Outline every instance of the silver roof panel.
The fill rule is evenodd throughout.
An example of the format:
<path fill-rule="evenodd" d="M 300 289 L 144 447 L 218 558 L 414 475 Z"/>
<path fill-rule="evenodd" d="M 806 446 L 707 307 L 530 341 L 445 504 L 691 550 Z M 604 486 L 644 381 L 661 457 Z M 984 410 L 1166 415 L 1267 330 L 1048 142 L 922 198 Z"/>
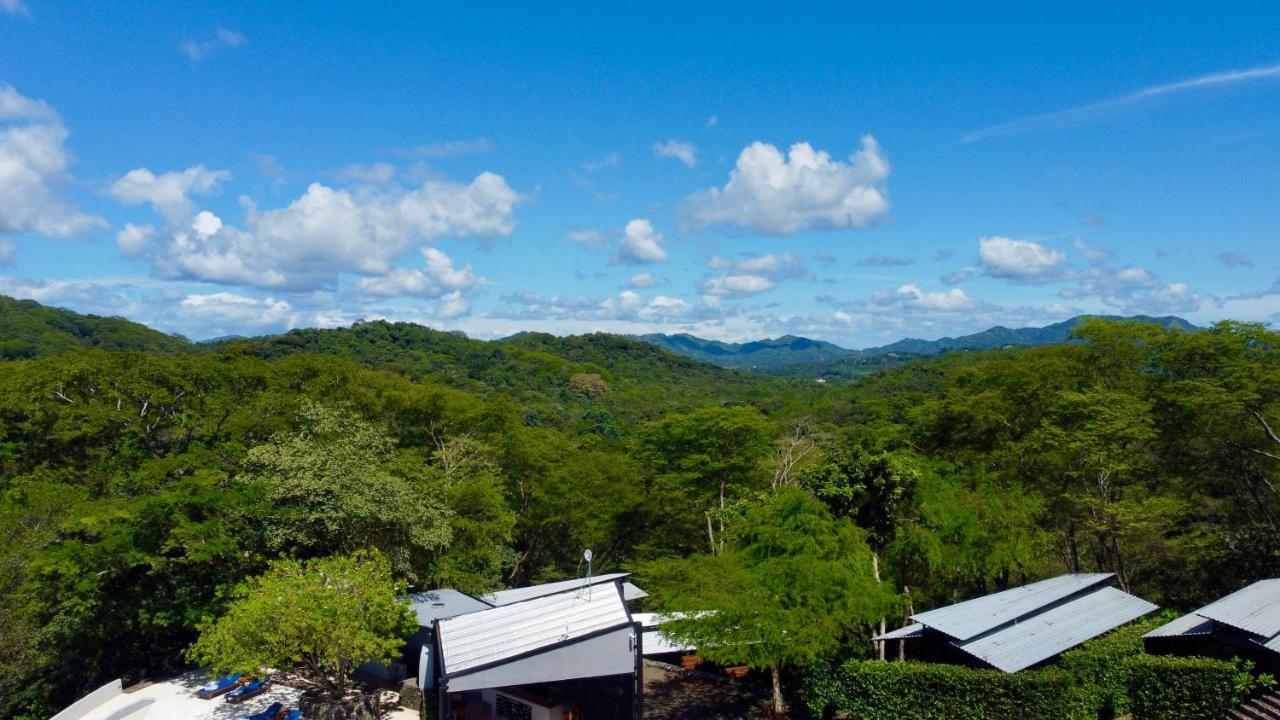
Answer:
<path fill-rule="evenodd" d="M 912 620 L 961 641 L 965 641 L 1009 623 L 1076 594 L 1109 581 L 1113 573 L 1093 573 L 1089 574 L 1067 574 L 929 611 L 912 615 Z"/>
<path fill-rule="evenodd" d="M 960 649 L 1005 672 L 1016 672 L 1053 657 L 1086 641 L 1132 621 L 1157 609 L 1156 605 L 1109 586 L 1103 586 L 1009 626 L 965 643 L 956 643 Z"/>
<path fill-rule="evenodd" d="M 518 588 L 496 591 L 480 596 L 480 599 L 492 605 L 499 606 L 519 602 L 533 598 L 545 596 L 585 587 L 589 584 L 593 586 L 616 581 L 623 578 L 629 577 L 629 573 L 609 573 L 590 578 L 589 582 L 584 578 L 553 582 Z M 636 591 L 642 592 L 632 584 Z"/>
<path fill-rule="evenodd" d="M 1204 635 L 1211 634 L 1213 629 L 1213 621 L 1193 613 L 1191 613 L 1180 617 L 1145 634 L 1144 638 L 1178 637 L 1196 635 Z"/>
<path fill-rule="evenodd" d="M 872 639 L 877 640 L 894 640 L 918 637 L 922 636 L 924 632 L 925 626 L 917 623 L 906 626 L 883 634 Z"/>
<path fill-rule="evenodd" d="M 1280 635 L 1280 579 L 1268 579 L 1256 582 L 1240 590 L 1195 611 L 1196 614 L 1267 639 Z"/>
<path fill-rule="evenodd" d="M 619 585 L 609 584 L 521 601 L 439 621 L 439 634 L 443 669 L 446 675 L 452 675 L 552 647 L 602 631 L 628 626 L 631 622 Z"/>

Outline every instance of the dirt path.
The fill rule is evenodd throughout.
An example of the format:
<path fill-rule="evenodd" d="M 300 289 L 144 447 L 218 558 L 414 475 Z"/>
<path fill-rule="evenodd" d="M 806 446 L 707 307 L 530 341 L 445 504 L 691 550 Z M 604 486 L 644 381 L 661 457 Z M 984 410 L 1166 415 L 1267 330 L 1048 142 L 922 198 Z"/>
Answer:
<path fill-rule="evenodd" d="M 646 661 L 644 668 L 644 720 L 736 720 L 753 716 L 752 709 L 759 707 L 764 697 L 760 691 L 745 683 L 733 682 L 721 677 L 694 671 L 688 671 L 674 666 Z"/>

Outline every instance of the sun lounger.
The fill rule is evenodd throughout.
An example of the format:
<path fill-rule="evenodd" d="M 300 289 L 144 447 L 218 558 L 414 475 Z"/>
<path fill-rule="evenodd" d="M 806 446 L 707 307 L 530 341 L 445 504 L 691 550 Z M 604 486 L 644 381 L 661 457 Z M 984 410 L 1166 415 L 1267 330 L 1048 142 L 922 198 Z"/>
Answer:
<path fill-rule="evenodd" d="M 201 698 L 206 699 L 210 699 L 219 696 L 232 690 L 240 683 L 241 674 L 237 673 L 225 675 L 214 682 L 197 690 L 196 695 Z"/>
<path fill-rule="evenodd" d="M 280 714 L 283 709 L 283 704 L 280 702 L 275 702 L 266 709 L 258 713 L 244 717 L 242 720 L 273 720 Z"/>
<path fill-rule="evenodd" d="M 266 691 L 269 687 L 271 683 L 271 675 L 263 678 L 257 678 L 249 682 L 227 694 L 226 698 L 227 702 L 236 704 L 256 696 Z"/>

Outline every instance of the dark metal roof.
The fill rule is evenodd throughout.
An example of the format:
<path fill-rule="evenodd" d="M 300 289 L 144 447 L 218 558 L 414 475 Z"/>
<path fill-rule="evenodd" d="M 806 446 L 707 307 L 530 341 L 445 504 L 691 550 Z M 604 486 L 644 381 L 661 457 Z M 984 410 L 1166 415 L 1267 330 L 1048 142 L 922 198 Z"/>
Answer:
<path fill-rule="evenodd" d="M 428 627 L 436 620 L 449 618 L 490 608 L 491 605 L 471 596 L 453 589 L 439 589 L 412 593 L 405 598 L 410 601 L 412 608 L 418 619 L 419 626 Z"/>

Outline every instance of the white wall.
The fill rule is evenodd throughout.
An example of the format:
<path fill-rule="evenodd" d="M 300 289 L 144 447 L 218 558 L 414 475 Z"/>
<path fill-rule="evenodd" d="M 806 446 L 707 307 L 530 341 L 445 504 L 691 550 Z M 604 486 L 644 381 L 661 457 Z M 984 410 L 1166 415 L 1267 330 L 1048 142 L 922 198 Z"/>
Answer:
<path fill-rule="evenodd" d="M 50 720 L 77 720 L 103 703 L 122 694 L 122 683 L 120 679 L 115 679 L 85 696 L 54 716 Z"/>

